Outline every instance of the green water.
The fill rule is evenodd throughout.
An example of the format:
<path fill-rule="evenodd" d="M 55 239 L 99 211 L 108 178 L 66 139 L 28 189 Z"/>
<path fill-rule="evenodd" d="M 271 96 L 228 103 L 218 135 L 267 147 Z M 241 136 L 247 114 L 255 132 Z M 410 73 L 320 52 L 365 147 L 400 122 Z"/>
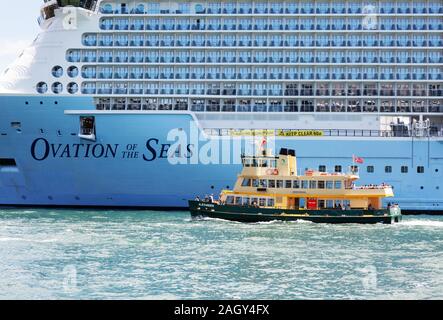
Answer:
<path fill-rule="evenodd" d="M 303 222 L 293 223 L 242 224 L 215 220 L 191 220 L 188 212 L 28 210 L 0 210 L 0 299 L 11 299 L 238 299 L 443 299 L 443 217 L 427 216 L 406 216 L 402 223 L 394 225 L 321 225 Z"/>

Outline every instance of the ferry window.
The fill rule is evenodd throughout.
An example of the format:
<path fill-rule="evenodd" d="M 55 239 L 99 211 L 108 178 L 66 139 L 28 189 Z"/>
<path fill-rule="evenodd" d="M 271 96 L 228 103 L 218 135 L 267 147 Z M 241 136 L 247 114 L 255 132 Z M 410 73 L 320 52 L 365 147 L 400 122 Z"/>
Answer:
<path fill-rule="evenodd" d="M 392 171 L 392 166 L 385 166 L 385 173 L 391 173 Z"/>
<path fill-rule="evenodd" d="M 276 183 L 276 187 L 279 188 L 283 188 L 283 180 L 277 180 Z"/>
<path fill-rule="evenodd" d="M 418 166 L 417 169 L 417 173 L 424 173 L 424 167 L 422 166 Z"/>
<path fill-rule="evenodd" d="M 342 187 L 342 182 L 340 181 L 335 181 L 334 185 L 335 189 L 341 189 Z"/>
<path fill-rule="evenodd" d="M 292 188 L 292 181 L 290 180 L 286 180 L 285 183 L 285 188 Z"/>
<path fill-rule="evenodd" d="M 268 167 L 268 160 L 260 160 L 260 166 L 263 167 Z"/>
<path fill-rule="evenodd" d="M 300 187 L 300 181 L 298 180 L 294 180 L 293 183 L 293 188 L 295 189 L 299 189 Z"/>
<path fill-rule="evenodd" d="M 259 183 L 258 179 L 253 179 L 252 182 L 252 187 L 258 187 L 259 185 Z"/>
<path fill-rule="evenodd" d="M 312 189 L 316 189 L 317 187 L 317 181 L 309 181 L 309 188 Z"/>
<path fill-rule="evenodd" d="M 308 189 L 308 181 L 306 180 L 302 180 L 301 187 L 302 185 L 302 189 Z"/>
<path fill-rule="evenodd" d="M 267 206 L 270 207 L 274 207 L 275 201 L 273 198 L 269 198 L 268 200 L 267 198 Z"/>
<path fill-rule="evenodd" d="M 370 173 L 374 173 L 374 166 L 367 166 L 367 172 Z"/>
<path fill-rule="evenodd" d="M 40 82 L 38 83 L 36 88 L 38 93 L 42 94 L 46 93 L 48 89 L 48 85 L 44 82 Z"/>
<path fill-rule="evenodd" d="M 249 205 L 250 201 L 250 198 L 248 197 L 243 197 L 242 200 L 242 205 Z"/>
<path fill-rule="evenodd" d="M 266 199 L 264 198 L 260 198 L 259 201 L 259 206 L 262 207 L 266 206 Z"/>
<path fill-rule="evenodd" d="M 60 82 L 56 82 L 52 85 L 52 89 L 53 93 L 58 94 L 62 92 L 63 90 L 63 86 Z"/>
<path fill-rule="evenodd" d="M 244 159 L 244 166 L 246 167 L 250 167 L 251 165 L 251 159 Z"/>
<path fill-rule="evenodd" d="M 318 189 L 325 189 L 325 181 L 318 181 Z"/>
<path fill-rule="evenodd" d="M 269 180 L 268 184 L 269 186 L 269 188 L 275 188 L 276 184 L 275 185 L 275 180 Z"/>
<path fill-rule="evenodd" d="M 320 165 L 319 168 L 319 172 L 326 172 L 326 166 L 324 165 Z"/>
<path fill-rule="evenodd" d="M 265 179 L 260 179 L 260 187 L 262 187 L 266 188 L 267 186 L 267 180 Z"/>
<path fill-rule="evenodd" d="M 334 208 L 334 201 L 332 200 L 326 200 L 326 208 Z"/>
<path fill-rule="evenodd" d="M 78 68 L 74 66 L 70 66 L 67 71 L 68 76 L 72 78 L 74 78 L 78 76 L 79 72 Z"/>
<path fill-rule="evenodd" d="M 241 203 L 241 199 L 243 198 L 239 197 L 235 197 L 235 204 L 240 205 Z"/>
<path fill-rule="evenodd" d="M 350 208 L 350 200 L 343 200 L 343 206 L 346 208 Z"/>
<path fill-rule="evenodd" d="M 251 198 L 251 205 L 256 206 L 258 205 L 258 198 Z"/>
<path fill-rule="evenodd" d="M 333 189 L 333 185 L 334 187 L 333 182 L 333 181 L 326 181 L 326 189 Z"/>
<path fill-rule="evenodd" d="M 272 160 L 271 159 L 270 164 L 272 168 L 276 168 L 277 166 L 277 161 L 276 160 Z"/>
<path fill-rule="evenodd" d="M 335 172 L 337 173 L 341 173 L 342 171 L 342 166 L 340 165 L 336 165 L 335 168 Z"/>
<path fill-rule="evenodd" d="M 58 78 L 62 77 L 63 73 L 63 68 L 60 66 L 54 66 L 52 70 L 52 75 L 57 78 Z"/>
<path fill-rule="evenodd" d="M 342 205 L 342 201 L 340 200 L 335 200 L 335 208 L 337 208 L 341 206 Z"/>
<path fill-rule="evenodd" d="M 250 187 L 251 185 L 251 179 L 249 178 L 245 178 L 244 180 L 243 178 L 242 187 Z"/>
<path fill-rule="evenodd" d="M 318 208 L 321 208 L 319 209 L 325 208 L 325 200 L 318 200 Z"/>
<path fill-rule="evenodd" d="M 299 207 L 301 208 L 305 208 L 306 206 L 306 199 L 304 198 L 300 198 L 299 201 Z"/>
<path fill-rule="evenodd" d="M 226 204 L 230 204 L 228 205 L 234 204 L 234 197 L 232 196 L 228 196 L 226 200 Z"/>
<path fill-rule="evenodd" d="M 401 169 L 401 173 L 408 173 L 408 166 L 402 166 Z"/>
<path fill-rule="evenodd" d="M 71 82 L 73 83 L 69 83 L 67 89 L 70 94 L 74 94 L 78 92 L 78 85 L 79 84 Z"/>

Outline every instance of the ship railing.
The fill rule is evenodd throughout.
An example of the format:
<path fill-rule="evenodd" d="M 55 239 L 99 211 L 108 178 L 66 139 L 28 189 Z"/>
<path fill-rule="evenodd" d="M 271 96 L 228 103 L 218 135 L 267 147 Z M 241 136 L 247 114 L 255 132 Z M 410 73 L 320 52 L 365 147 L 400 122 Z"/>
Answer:
<path fill-rule="evenodd" d="M 280 129 L 276 130 L 272 129 L 212 129 L 204 129 L 205 133 L 210 136 L 276 136 L 299 137 L 308 136 L 345 137 L 371 137 L 378 138 L 380 137 L 385 138 L 408 137 L 417 137 L 416 131 L 410 130 L 375 130 L 353 129 L 311 129 L 307 130 L 293 129 Z M 443 137 L 443 128 L 427 131 L 422 137 Z"/>

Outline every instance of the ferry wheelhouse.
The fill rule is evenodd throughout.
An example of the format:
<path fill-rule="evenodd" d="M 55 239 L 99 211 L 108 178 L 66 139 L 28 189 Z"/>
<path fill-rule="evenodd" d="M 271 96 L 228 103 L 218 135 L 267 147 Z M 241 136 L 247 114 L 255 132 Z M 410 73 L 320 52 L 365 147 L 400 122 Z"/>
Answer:
<path fill-rule="evenodd" d="M 392 187 L 386 184 L 357 186 L 355 183 L 359 178 L 354 166 L 350 167 L 350 173 L 330 173 L 307 170 L 302 174 L 298 174 L 295 150 L 281 149 L 278 156 L 268 156 L 265 152 L 260 156 L 242 156 L 243 169 L 238 177 L 233 190 L 222 190 L 219 201 L 214 201 L 210 199 L 190 201 L 190 208 L 192 216 L 204 216 L 244 222 L 254 222 L 278 220 L 308 220 L 314 222 L 345 223 L 390 223 L 402 221 L 401 211 L 397 204 L 390 204 L 385 209 L 382 205 L 382 199 L 394 196 Z"/>

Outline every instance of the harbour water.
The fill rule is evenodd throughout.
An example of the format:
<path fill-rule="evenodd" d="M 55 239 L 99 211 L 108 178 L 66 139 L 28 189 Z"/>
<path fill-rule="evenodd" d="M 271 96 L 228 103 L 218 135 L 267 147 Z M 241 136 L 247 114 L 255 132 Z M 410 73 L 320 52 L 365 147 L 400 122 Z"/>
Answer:
<path fill-rule="evenodd" d="M 0 299 L 268 299 L 443 299 L 443 217 L 429 216 L 405 216 L 403 223 L 392 225 L 322 225 L 298 222 L 290 223 L 243 224 L 214 220 L 191 220 L 188 212 L 54 210 L 46 209 L 0 209 Z"/>

